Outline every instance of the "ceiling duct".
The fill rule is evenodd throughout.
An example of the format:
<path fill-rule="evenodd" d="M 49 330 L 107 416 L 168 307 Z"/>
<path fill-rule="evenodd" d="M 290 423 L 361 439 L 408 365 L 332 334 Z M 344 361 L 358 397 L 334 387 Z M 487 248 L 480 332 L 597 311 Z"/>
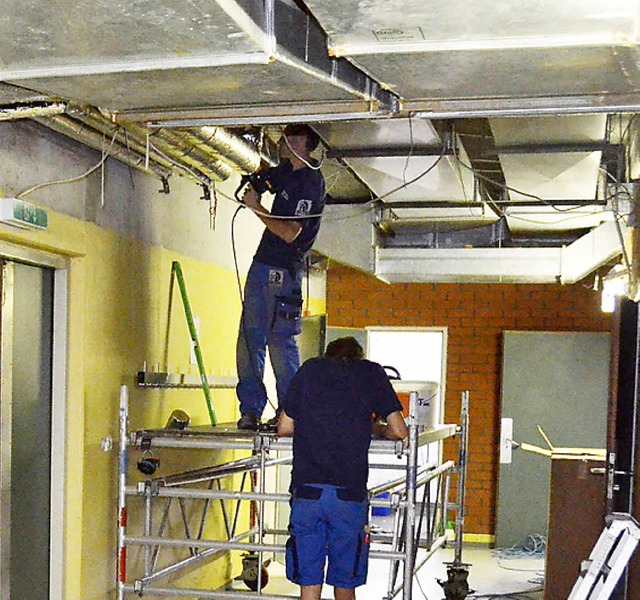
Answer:
<path fill-rule="evenodd" d="M 392 230 L 392 235 L 379 235 L 380 247 L 387 248 L 395 247 L 400 248 L 482 248 L 503 247 L 511 244 L 511 236 L 506 217 L 501 217 L 492 224 L 462 229 L 437 230 L 433 225 L 429 231 L 424 227 L 407 227 L 397 230 Z"/>
<path fill-rule="evenodd" d="M 257 170 L 261 163 L 261 156 L 252 146 L 237 136 L 219 127 L 205 127 L 188 131 L 177 131 L 187 142 L 208 153 L 213 150 L 223 160 L 230 163 L 243 173 L 251 173 Z"/>
<path fill-rule="evenodd" d="M 348 58 L 378 80 L 386 84 L 403 98 L 403 109 L 410 111 L 424 110 L 431 117 L 483 115 L 479 108 L 516 111 L 547 107 L 577 111 L 609 105 L 639 104 L 635 94 L 640 84 L 640 72 L 637 67 L 639 44 L 637 32 L 638 4 L 636 0 L 614 0 L 604 3 L 600 0 L 502 0 L 497 11 L 495 0 L 453 3 L 448 0 L 405 0 L 401 2 L 385 0 L 304 0 L 330 38 L 330 53 Z M 486 77 L 489 64 L 491 76 Z"/>
<path fill-rule="evenodd" d="M 600 267 L 619 257 L 622 251 L 621 239 L 627 235 L 627 228 L 623 223 L 605 222 L 569 245 L 561 247 L 529 248 L 508 247 L 504 248 L 461 248 L 457 249 L 397 248 L 376 248 L 375 275 L 389 282 L 453 282 L 464 283 L 473 282 L 496 283 L 554 283 L 571 284 L 579 281 Z"/>
<path fill-rule="evenodd" d="M 133 120 L 149 123 L 149 113 L 160 114 L 167 108 L 175 116 L 180 109 L 186 116 L 200 110 L 210 111 L 246 108 L 254 117 L 267 106 L 272 115 L 274 103 L 282 109 L 282 113 L 297 112 L 305 105 L 331 104 L 368 118 L 374 113 L 394 114 L 398 109 L 398 97 L 349 61 L 328 55 L 326 34 L 300 3 L 283 0 L 213 0 L 196 5 L 178 0 L 144 0 L 132 3 L 102 3 L 102 10 L 89 0 L 63 0 L 55 9 L 40 4 L 40 0 L 27 0 L 18 19 L 0 20 L 0 56 L 7 57 L 0 69 L 0 80 L 103 108 Z M 64 19 L 69 10 L 82 15 L 82 19 Z"/>

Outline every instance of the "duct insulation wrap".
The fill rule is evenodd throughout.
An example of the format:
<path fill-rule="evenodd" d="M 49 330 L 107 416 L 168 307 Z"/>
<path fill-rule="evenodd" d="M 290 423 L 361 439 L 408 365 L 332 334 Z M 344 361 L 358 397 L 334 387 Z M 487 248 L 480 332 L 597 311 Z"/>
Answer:
<path fill-rule="evenodd" d="M 242 170 L 248 173 L 256 171 L 260 165 L 260 154 L 249 144 L 237 136 L 219 127 L 204 126 L 194 131 L 195 137 L 206 143 L 219 153 L 222 159 L 230 162 L 237 166 Z"/>

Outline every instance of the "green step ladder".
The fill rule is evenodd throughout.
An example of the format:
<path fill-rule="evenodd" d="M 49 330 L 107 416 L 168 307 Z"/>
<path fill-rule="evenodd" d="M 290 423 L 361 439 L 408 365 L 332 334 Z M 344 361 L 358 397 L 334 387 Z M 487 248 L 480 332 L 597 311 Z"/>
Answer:
<path fill-rule="evenodd" d="M 214 427 L 218 424 L 213 406 L 210 388 L 206 373 L 204 362 L 192 313 L 184 279 L 180 263 L 177 261 L 172 261 L 172 286 L 174 276 L 177 281 L 184 309 L 186 319 L 199 372 L 202 387 L 211 424 Z"/>

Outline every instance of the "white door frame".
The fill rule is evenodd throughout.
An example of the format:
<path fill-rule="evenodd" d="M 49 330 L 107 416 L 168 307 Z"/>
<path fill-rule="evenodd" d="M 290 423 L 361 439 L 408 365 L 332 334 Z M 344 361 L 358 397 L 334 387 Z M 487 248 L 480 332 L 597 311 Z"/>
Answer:
<path fill-rule="evenodd" d="M 13 271 L 10 261 L 26 263 L 32 266 L 54 268 L 52 373 L 51 490 L 50 537 L 49 600 L 64 600 L 64 520 L 66 469 L 66 411 L 68 323 L 68 276 L 70 261 L 57 255 L 0 241 L 0 258 L 9 262 L 3 271 L 2 294 L 1 338 L 0 393 L 2 398 L 12 398 L 12 336 L 14 308 L 13 303 Z M 0 515 L 0 597 L 9 598 L 10 517 L 11 463 L 11 437 L 4 434 L 0 440 L 0 482 L 1 486 Z M 6 427 L 11 425 L 11 402 L 0 402 L 0 416 Z"/>

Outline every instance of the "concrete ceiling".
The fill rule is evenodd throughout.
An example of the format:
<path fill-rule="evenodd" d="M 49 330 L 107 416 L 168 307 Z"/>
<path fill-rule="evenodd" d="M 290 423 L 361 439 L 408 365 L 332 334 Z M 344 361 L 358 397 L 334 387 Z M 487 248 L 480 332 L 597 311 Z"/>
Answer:
<path fill-rule="evenodd" d="M 564 0 L 447 1 L 401 0 L 139 0 L 132 2 L 61 0 L 55 4 L 26 0 L 0 15 L 0 117 L 20 118 L 16 112 L 63 102 L 68 106 L 96 107 L 123 126 L 177 131 L 204 125 L 271 128 L 290 122 L 309 122 L 320 132 L 325 148 L 324 167 L 332 202 L 319 242 L 319 250 L 370 270 L 389 281 L 511 281 L 572 282 L 617 258 L 631 201 L 628 180 L 634 168 L 629 149 L 635 141 L 635 114 L 640 106 L 639 3 L 631 0 Z M 338 217 L 354 210 L 354 203 L 371 226 L 349 229 Z"/>

